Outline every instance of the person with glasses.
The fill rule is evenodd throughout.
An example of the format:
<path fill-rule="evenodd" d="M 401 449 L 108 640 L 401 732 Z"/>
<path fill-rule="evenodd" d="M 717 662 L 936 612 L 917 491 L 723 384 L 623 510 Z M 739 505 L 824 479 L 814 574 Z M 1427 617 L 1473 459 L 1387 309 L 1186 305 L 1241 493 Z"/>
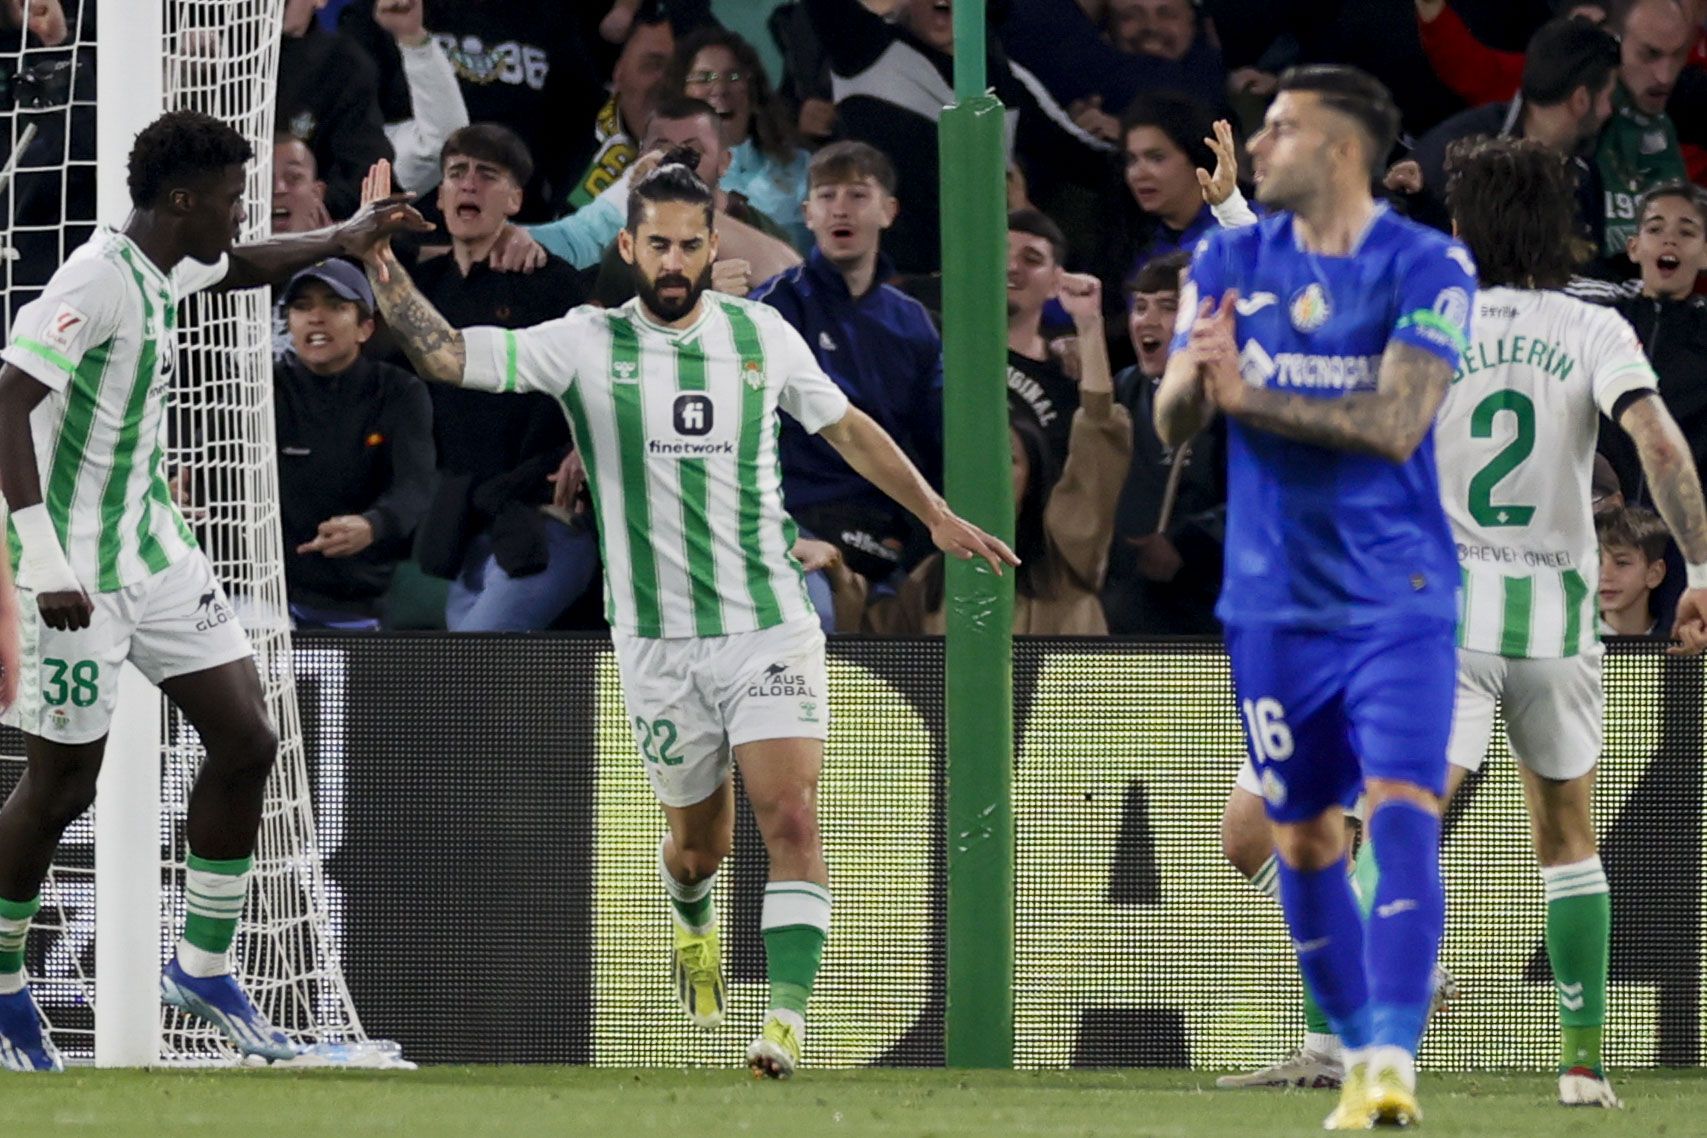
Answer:
<path fill-rule="evenodd" d="M 808 195 L 808 153 L 797 145 L 787 109 L 776 96 L 756 50 L 742 36 L 720 28 L 704 28 L 680 42 L 667 81 L 668 89 L 708 102 L 717 111 L 723 143 L 733 159 L 720 184 L 726 192 L 738 194 L 785 229 L 794 247 L 804 253 L 813 247 L 814 240 L 804 221 L 803 204 Z"/>

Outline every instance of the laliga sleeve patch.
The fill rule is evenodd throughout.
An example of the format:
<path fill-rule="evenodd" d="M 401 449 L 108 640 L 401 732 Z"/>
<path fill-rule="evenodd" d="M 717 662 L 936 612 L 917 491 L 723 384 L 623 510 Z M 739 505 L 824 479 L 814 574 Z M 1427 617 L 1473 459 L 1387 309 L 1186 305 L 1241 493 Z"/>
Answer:
<path fill-rule="evenodd" d="M 42 342 L 57 351 L 68 356 L 73 354 L 72 347 L 79 342 L 87 329 L 89 321 L 85 313 L 68 303 L 60 302 L 41 331 Z"/>

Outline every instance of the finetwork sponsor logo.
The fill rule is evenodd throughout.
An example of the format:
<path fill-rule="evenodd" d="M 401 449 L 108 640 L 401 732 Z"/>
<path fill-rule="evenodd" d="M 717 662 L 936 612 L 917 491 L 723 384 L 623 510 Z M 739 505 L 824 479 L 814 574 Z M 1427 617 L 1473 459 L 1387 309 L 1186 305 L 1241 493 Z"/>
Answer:
<path fill-rule="evenodd" d="M 735 444 L 731 441 L 675 441 L 652 439 L 647 442 L 649 454 L 666 457 L 706 457 L 722 455 L 731 455 L 735 453 Z"/>
<path fill-rule="evenodd" d="M 676 395 L 673 405 L 672 416 L 676 432 L 681 435 L 698 437 L 709 434 L 713 428 L 715 415 L 713 402 L 708 395 L 698 392 L 687 392 Z"/>

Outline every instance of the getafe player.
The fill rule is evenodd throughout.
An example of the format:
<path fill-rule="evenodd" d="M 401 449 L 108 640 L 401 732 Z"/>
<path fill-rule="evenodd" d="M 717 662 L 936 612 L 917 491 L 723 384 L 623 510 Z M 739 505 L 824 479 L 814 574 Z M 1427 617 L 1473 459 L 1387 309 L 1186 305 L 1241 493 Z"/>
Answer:
<path fill-rule="evenodd" d="M 1225 578 L 1220 606 L 1250 749 L 1275 827 L 1281 898 L 1305 976 L 1346 1049 L 1346 1079 L 1328 1129 L 1416 1122 L 1414 1056 L 1426 1015 L 1445 910 L 1437 849 L 1453 695 L 1457 561 L 1440 494 L 1429 432 L 1462 351 L 1476 288 L 1474 262 L 1461 245 L 1389 213 L 1369 192 L 1397 135 L 1398 112 L 1383 85 L 1351 67 L 1315 66 L 1288 71 L 1252 150 L 1266 168 L 1258 199 L 1279 211 L 1254 227 L 1214 232 L 1198 248 L 1183 295 L 1174 351 L 1155 405 L 1157 432 L 1171 446 L 1185 441 L 1218 411 L 1229 416 L 1229 497 Z M 1367 935 L 1348 879 L 1344 810 L 1362 789 L 1381 878 Z"/>

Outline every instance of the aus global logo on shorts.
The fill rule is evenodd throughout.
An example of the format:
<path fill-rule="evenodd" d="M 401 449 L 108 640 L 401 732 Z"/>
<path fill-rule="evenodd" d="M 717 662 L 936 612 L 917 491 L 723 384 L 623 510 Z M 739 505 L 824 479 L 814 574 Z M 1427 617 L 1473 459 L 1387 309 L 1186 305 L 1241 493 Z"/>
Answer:
<path fill-rule="evenodd" d="M 790 665 L 780 663 L 769 666 L 750 686 L 747 694 L 751 697 L 780 697 L 817 701 L 818 695 L 803 672 L 792 669 Z"/>
<path fill-rule="evenodd" d="M 209 590 L 202 594 L 194 611 L 196 622 L 194 627 L 198 631 L 207 631 L 232 620 L 234 615 L 229 607 L 220 597 L 217 590 Z"/>

